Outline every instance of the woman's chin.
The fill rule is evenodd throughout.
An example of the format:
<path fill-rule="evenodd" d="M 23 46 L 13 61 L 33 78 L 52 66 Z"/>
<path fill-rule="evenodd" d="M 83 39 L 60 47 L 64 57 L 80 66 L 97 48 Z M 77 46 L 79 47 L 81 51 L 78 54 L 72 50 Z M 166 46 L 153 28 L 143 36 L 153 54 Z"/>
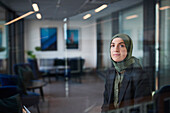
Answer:
<path fill-rule="evenodd" d="M 116 59 L 112 59 L 116 62 L 121 62 L 121 60 Z"/>

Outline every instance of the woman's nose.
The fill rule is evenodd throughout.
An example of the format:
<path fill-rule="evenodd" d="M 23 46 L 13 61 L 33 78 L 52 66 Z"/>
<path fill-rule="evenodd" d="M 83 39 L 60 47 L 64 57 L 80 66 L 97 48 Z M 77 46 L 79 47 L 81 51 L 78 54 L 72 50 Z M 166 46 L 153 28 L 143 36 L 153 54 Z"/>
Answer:
<path fill-rule="evenodd" d="M 119 47 L 117 46 L 115 46 L 114 49 L 114 51 L 119 51 Z"/>

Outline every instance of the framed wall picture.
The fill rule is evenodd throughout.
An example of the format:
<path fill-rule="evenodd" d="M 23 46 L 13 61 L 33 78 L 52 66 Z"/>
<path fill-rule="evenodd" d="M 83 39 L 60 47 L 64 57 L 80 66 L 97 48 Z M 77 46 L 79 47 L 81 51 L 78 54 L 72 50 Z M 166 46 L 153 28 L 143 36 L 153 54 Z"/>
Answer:
<path fill-rule="evenodd" d="M 57 50 L 57 28 L 53 28 L 45 27 L 44 28 L 40 28 L 41 43 L 41 50 L 44 51 L 50 51 Z"/>
<path fill-rule="evenodd" d="M 80 30 L 78 29 L 67 29 L 67 33 L 66 31 L 67 35 L 66 40 L 66 48 L 69 49 L 79 49 L 79 45 L 80 35 Z"/>

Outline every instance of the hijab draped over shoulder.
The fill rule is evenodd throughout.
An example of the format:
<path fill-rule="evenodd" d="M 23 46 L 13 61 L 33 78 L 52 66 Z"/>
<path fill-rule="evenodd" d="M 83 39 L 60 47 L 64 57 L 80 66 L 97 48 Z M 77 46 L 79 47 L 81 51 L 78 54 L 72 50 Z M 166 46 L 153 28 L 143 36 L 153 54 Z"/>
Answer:
<path fill-rule="evenodd" d="M 137 66 L 141 67 L 141 66 L 138 59 L 132 56 L 133 44 L 132 40 L 128 35 L 124 34 L 117 34 L 113 36 L 111 40 L 110 45 L 112 43 L 113 39 L 117 38 L 121 38 L 124 42 L 127 50 L 127 54 L 126 58 L 122 61 L 118 62 L 116 62 L 111 58 L 112 61 L 115 68 L 118 72 L 121 72 L 130 66 L 130 65 L 135 63 Z"/>

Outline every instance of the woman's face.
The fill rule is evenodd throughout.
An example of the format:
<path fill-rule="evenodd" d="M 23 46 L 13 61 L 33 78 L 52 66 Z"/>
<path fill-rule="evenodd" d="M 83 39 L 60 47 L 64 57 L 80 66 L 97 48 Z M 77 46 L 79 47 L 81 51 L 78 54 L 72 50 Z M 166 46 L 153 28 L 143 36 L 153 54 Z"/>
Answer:
<path fill-rule="evenodd" d="M 127 51 L 124 41 L 120 38 L 119 37 L 114 39 L 113 39 L 110 46 L 111 57 L 115 62 L 119 62 L 124 60 L 125 59 L 127 55 Z"/>

